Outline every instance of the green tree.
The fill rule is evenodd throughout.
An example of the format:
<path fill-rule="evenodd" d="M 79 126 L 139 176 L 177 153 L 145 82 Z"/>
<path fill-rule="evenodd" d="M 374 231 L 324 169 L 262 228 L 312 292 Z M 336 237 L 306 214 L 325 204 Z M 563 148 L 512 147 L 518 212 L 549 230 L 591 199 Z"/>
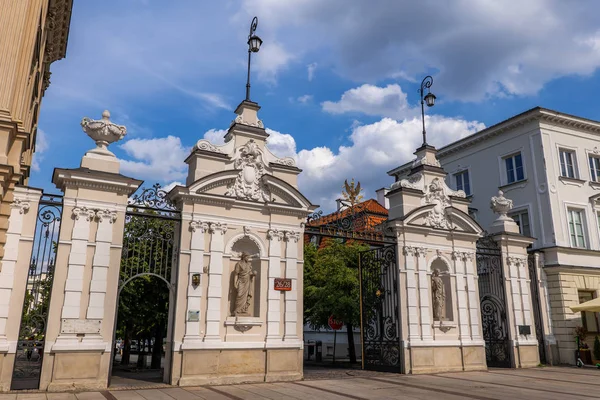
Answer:
<path fill-rule="evenodd" d="M 310 243 L 305 245 L 304 252 L 305 269 L 304 276 L 304 322 L 317 329 L 327 327 L 329 318 L 332 314 L 337 320 L 343 321 L 346 326 L 348 338 L 350 361 L 356 363 L 356 355 L 354 341 L 353 328 L 360 325 L 360 309 L 358 263 L 359 252 L 370 249 L 368 245 L 357 243 L 342 243 L 336 240 L 332 240 L 325 246 L 317 250 L 316 246 Z"/>

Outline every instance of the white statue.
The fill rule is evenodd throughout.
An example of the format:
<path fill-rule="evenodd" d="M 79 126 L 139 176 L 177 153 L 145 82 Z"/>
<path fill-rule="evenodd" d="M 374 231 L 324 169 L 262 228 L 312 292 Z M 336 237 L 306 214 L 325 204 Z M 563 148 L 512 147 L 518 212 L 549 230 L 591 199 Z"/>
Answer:
<path fill-rule="evenodd" d="M 431 280 L 432 282 L 433 308 L 433 312 L 434 320 L 441 321 L 445 318 L 445 304 L 446 298 L 444 282 L 440 277 L 440 271 L 434 268 Z"/>
<path fill-rule="evenodd" d="M 241 255 L 241 259 L 236 263 L 234 271 L 234 286 L 236 290 L 234 316 L 243 315 L 249 315 L 250 302 L 253 295 L 254 277 L 256 276 L 256 272 L 252 270 L 252 267 L 250 257 L 251 256 L 244 252 Z"/>

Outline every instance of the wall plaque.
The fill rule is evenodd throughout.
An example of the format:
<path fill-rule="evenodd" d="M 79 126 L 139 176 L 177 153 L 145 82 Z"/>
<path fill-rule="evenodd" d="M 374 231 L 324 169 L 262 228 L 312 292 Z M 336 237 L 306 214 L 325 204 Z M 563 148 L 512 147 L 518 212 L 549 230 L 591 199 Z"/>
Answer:
<path fill-rule="evenodd" d="M 102 320 L 96 319 L 62 319 L 61 328 L 61 333 L 88 334 L 96 333 L 100 333 L 102 325 Z"/>
<path fill-rule="evenodd" d="M 292 283 L 291 279 L 285 278 L 275 278 L 274 283 L 274 290 L 285 291 L 290 291 L 292 288 Z"/>
<path fill-rule="evenodd" d="M 198 310 L 189 310 L 188 313 L 188 321 L 191 322 L 198 322 L 200 317 L 199 313 L 201 312 Z"/>

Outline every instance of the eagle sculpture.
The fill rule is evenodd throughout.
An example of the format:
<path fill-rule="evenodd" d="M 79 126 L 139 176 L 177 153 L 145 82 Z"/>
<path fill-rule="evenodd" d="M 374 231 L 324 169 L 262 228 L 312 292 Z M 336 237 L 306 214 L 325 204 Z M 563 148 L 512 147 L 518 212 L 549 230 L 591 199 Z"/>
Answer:
<path fill-rule="evenodd" d="M 341 193 L 346 201 L 350 202 L 351 205 L 354 205 L 362 201 L 363 197 L 360 193 L 361 193 L 361 186 L 360 182 L 355 183 L 354 179 L 352 179 L 350 185 L 347 180 L 346 178 L 344 185 L 344 191 Z"/>

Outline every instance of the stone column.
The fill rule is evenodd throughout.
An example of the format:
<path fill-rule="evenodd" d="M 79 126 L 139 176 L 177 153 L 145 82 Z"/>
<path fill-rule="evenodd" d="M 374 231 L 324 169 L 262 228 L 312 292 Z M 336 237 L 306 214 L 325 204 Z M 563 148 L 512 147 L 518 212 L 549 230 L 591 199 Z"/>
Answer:
<path fill-rule="evenodd" d="M 539 298 L 540 316 L 542 320 L 541 322 L 544 332 L 544 341 L 546 357 L 546 361 L 551 365 L 555 364 L 553 348 L 556 348 L 556 337 L 555 339 L 552 320 L 550 302 L 550 294 L 548 288 L 547 276 L 543 267 L 544 265 L 544 255 L 538 252 L 534 253 L 534 266 L 537 276 L 537 283 Z M 532 297 L 532 302 L 536 300 Z"/>
<path fill-rule="evenodd" d="M 282 339 L 280 329 L 281 312 L 280 303 L 280 292 L 274 289 L 274 279 L 281 277 L 281 241 L 284 235 L 283 231 L 274 230 L 270 230 L 266 233 L 269 240 L 269 259 L 268 274 L 267 309 L 267 333 L 266 338 L 267 344 L 272 343 L 279 343 Z"/>
<path fill-rule="evenodd" d="M 221 322 L 221 308 L 223 269 L 224 235 L 227 230 L 227 225 L 222 223 L 209 223 L 209 232 L 211 233 L 210 248 L 210 259 L 208 283 L 207 308 L 206 319 L 206 330 L 204 338 L 204 342 L 221 342 L 220 332 Z"/>
<path fill-rule="evenodd" d="M 418 305 L 418 293 L 416 276 L 415 253 L 415 248 L 410 246 L 404 246 L 403 251 L 405 258 L 405 269 L 406 279 L 407 299 L 406 301 L 408 309 L 408 313 L 407 317 L 408 321 L 408 338 L 410 342 L 420 340 L 420 329 Z M 400 304 L 402 304 L 402 300 L 401 298 Z"/>
<path fill-rule="evenodd" d="M 185 323 L 185 333 L 182 348 L 184 349 L 192 343 L 198 343 L 202 341 L 202 337 L 200 336 L 201 326 L 200 318 L 196 321 L 189 320 L 188 316 L 191 311 L 201 311 L 202 283 L 202 279 L 204 272 L 205 233 L 209 228 L 209 223 L 198 221 L 190 221 L 189 228 L 191 232 L 190 249 L 190 259 L 188 271 L 187 305 Z M 200 275 L 200 282 L 196 285 L 193 284 L 192 277 L 195 273 Z"/>
<path fill-rule="evenodd" d="M 420 319 L 422 338 L 423 341 L 433 341 L 432 328 L 432 324 L 433 320 L 430 311 L 430 306 L 431 298 L 429 277 L 427 269 L 426 256 L 428 250 L 424 247 L 417 247 L 415 253 L 417 257 L 417 265 L 419 281 L 419 285 L 418 292 L 419 290 Z"/>
<path fill-rule="evenodd" d="M 298 241 L 300 237 L 300 232 L 295 232 L 285 231 L 286 251 L 286 278 L 291 279 L 291 290 L 285 293 L 285 322 L 284 341 L 299 341 L 297 327 L 298 317 L 297 306 L 298 294 Z"/>
<path fill-rule="evenodd" d="M 474 262 L 475 258 L 475 254 L 471 252 L 465 252 L 461 254 L 464 258 L 466 275 L 467 294 L 470 326 L 470 336 L 473 341 L 483 342 L 480 312 L 480 301 L 478 289 L 478 280 L 476 270 L 476 266 Z"/>
<path fill-rule="evenodd" d="M 462 343 L 471 339 L 468 302 L 466 289 L 467 285 L 465 278 L 465 270 L 466 258 L 463 252 L 452 251 L 452 257 L 454 261 L 454 267 L 456 278 L 457 305 L 458 313 L 459 338 Z"/>

